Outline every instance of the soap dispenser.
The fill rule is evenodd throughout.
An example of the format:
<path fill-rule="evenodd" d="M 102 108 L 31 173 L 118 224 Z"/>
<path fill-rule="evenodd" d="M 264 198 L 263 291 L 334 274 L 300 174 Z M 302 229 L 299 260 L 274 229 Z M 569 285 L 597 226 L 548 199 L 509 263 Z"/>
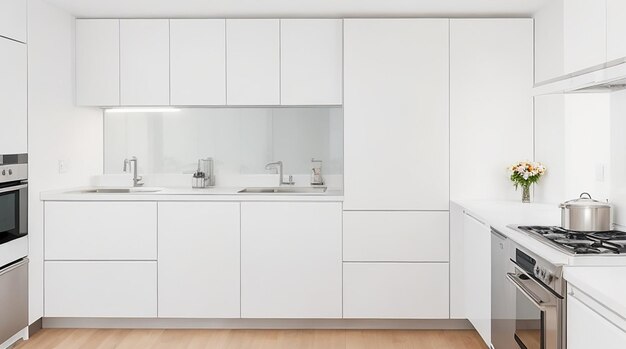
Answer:
<path fill-rule="evenodd" d="M 313 157 L 311 160 L 312 169 L 311 170 L 311 179 L 310 184 L 313 186 L 320 186 L 324 185 L 324 180 L 322 174 L 322 160 L 317 160 Z"/>

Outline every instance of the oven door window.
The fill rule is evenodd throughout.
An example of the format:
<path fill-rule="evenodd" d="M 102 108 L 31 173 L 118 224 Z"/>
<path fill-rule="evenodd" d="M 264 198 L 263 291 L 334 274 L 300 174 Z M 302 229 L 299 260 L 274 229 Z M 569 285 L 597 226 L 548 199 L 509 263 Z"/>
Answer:
<path fill-rule="evenodd" d="M 20 192 L 16 190 L 0 194 L 0 244 L 17 238 L 21 236 L 20 229 Z"/>
<path fill-rule="evenodd" d="M 544 349 L 544 341 L 543 334 L 545 333 L 544 324 L 544 312 L 537 308 L 520 290 L 516 290 L 516 310 L 515 331 L 514 338 L 520 349 Z"/>

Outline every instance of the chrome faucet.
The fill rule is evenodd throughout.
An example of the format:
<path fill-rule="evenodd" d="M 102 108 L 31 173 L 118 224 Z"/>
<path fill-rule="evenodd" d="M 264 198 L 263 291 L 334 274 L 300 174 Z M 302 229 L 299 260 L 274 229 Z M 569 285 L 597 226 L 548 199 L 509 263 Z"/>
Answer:
<path fill-rule="evenodd" d="M 124 172 L 128 172 L 130 171 L 131 163 L 134 163 L 132 164 L 133 172 L 133 186 L 136 187 L 141 186 L 145 183 L 140 182 L 144 179 L 140 176 L 138 176 L 137 169 L 137 161 L 138 161 L 136 156 L 134 156 L 130 159 L 125 159 L 124 162 L 124 166 L 123 170 Z"/>
<path fill-rule="evenodd" d="M 279 186 L 284 185 L 294 185 L 295 183 L 293 180 L 293 176 L 290 175 L 288 181 L 284 181 L 283 168 L 283 163 L 282 161 L 278 161 L 276 162 L 268 163 L 265 167 L 266 170 L 277 169 L 277 173 L 279 174 Z"/>

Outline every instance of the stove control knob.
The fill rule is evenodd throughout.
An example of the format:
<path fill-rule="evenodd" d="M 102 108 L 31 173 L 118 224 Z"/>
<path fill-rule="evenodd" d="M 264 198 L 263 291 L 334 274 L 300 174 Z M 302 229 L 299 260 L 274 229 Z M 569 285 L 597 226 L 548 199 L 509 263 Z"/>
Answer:
<path fill-rule="evenodd" d="M 6 175 L 6 170 L 2 170 L 2 174 L 3 176 Z"/>
<path fill-rule="evenodd" d="M 534 273 L 534 274 L 537 278 L 541 278 L 541 267 L 537 265 L 535 265 L 534 270 L 533 269 Z"/>
<path fill-rule="evenodd" d="M 545 275 L 543 279 L 543 282 L 546 284 L 550 284 L 554 278 L 553 274 L 551 273 L 546 271 Z"/>
<path fill-rule="evenodd" d="M 13 173 L 12 169 L 9 169 L 8 172 L 9 175 L 12 175 Z"/>

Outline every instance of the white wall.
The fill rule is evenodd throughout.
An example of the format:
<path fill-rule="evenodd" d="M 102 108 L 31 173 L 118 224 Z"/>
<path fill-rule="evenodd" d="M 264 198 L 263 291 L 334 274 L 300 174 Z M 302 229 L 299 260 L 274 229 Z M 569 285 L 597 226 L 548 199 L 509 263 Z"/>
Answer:
<path fill-rule="evenodd" d="M 564 132 L 565 144 L 565 199 L 577 198 L 582 192 L 589 192 L 594 199 L 605 200 L 609 198 L 610 177 L 610 94 L 571 94 L 565 96 L 565 128 Z"/>
<path fill-rule="evenodd" d="M 533 32 L 532 21 L 527 19 L 508 20 L 494 19 L 451 20 L 450 44 L 450 197 L 454 200 L 472 199 L 499 200 L 521 200 L 521 188 L 517 193 L 509 179 L 508 167 L 516 161 L 533 160 L 533 101 L 531 93 L 533 82 Z"/>
<path fill-rule="evenodd" d="M 611 185 L 610 200 L 614 206 L 614 222 L 622 226 L 622 228 L 626 227 L 626 91 L 615 92 L 611 96 L 611 125 L 610 129 L 611 145 Z"/>
<path fill-rule="evenodd" d="M 611 159 L 611 138 L 610 109 L 611 94 L 569 94 L 544 96 L 535 98 L 535 159 L 547 166 L 547 173 L 534 188 L 535 202 L 557 203 L 576 198 L 583 192 L 589 192 L 595 199 L 604 200 L 610 197 Z"/>
<path fill-rule="evenodd" d="M 39 198 L 40 191 L 88 184 L 89 178 L 92 174 L 102 173 L 102 119 L 100 110 L 84 109 L 74 107 L 74 17 L 41 0 L 29 0 L 28 13 L 28 63 L 29 77 L 28 81 L 29 117 L 29 203 L 30 273 L 30 322 L 34 321 L 43 316 L 43 206 Z M 58 169 L 58 160 L 64 160 L 68 171 L 60 175 Z"/>
<path fill-rule="evenodd" d="M 535 98 L 535 124 L 534 129 L 535 135 L 534 139 L 535 145 L 535 159 L 549 168 L 546 173 L 534 187 L 534 201 L 539 202 L 561 202 L 565 196 L 565 187 L 563 183 L 565 176 L 565 96 L 561 95 L 549 95 L 545 96 L 540 96 Z"/>

